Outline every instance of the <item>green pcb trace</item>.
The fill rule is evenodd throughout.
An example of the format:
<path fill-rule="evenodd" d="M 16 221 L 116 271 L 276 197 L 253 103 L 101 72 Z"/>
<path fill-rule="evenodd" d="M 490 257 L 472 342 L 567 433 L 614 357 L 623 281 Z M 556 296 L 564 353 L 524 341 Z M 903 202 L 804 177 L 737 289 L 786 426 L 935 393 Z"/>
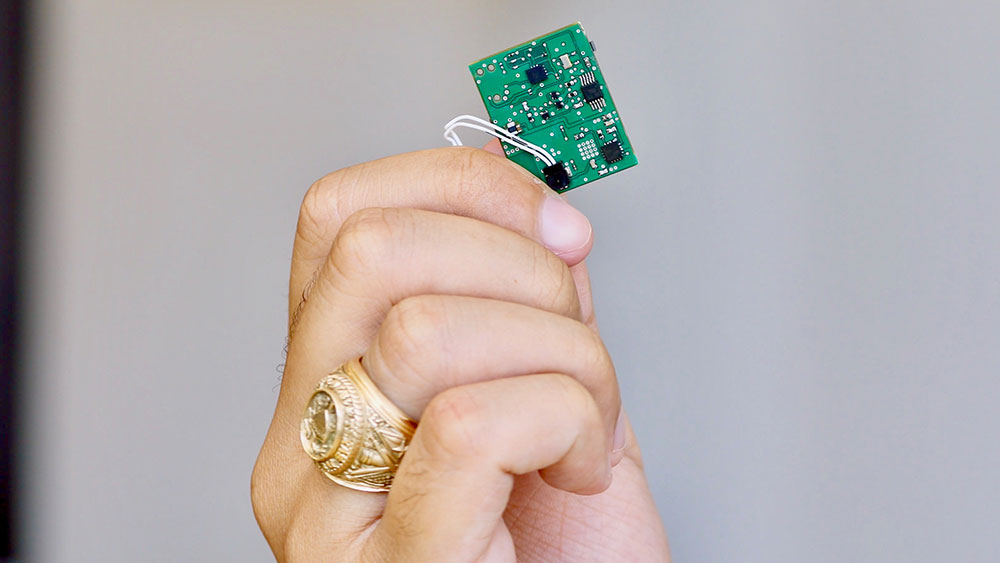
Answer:
<path fill-rule="evenodd" d="M 559 193 L 571 190 L 637 164 L 637 158 L 627 137 L 604 77 L 594 55 L 594 45 L 587 37 L 580 23 L 575 23 L 525 43 L 487 57 L 469 66 L 487 110 L 490 121 L 514 136 L 533 144 L 550 154 L 557 164 L 551 165 L 512 143 L 503 141 L 506 157 L 533 173 Z"/>

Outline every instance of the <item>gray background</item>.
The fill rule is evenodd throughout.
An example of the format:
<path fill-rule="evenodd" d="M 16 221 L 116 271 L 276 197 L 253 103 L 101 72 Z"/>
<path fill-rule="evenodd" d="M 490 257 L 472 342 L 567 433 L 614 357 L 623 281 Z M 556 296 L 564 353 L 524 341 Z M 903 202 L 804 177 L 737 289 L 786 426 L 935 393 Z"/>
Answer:
<path fill-rule="evenodd" d="M 645 451 L 649 476 L 678 561 L 1000 561 L 997 404 L 1000 393 L 1000 157 L 1000 10 L 995 2 L 493 2 L 364 3 L 185 1 L 45 1 L 35 6 L 32 72 L 30 354 L 25 521 L 30 560 L 53 561 L 267 560 L 271 556 L 253 521 L 248 494 L 249 472 L 273 410 L 284 334 L 287 266 L 298 203 L 309 183 L 329 170 L 388 154 L 441 145 L 440 126 L 457 113 L 485 113 L 465 66 L 475 58 L 579 19 L 591 34 L 641 165 L 572 194 L 594 224 L 597 242 L 590 260 L 603 332 L 618 364 L 625 399 Z"/>

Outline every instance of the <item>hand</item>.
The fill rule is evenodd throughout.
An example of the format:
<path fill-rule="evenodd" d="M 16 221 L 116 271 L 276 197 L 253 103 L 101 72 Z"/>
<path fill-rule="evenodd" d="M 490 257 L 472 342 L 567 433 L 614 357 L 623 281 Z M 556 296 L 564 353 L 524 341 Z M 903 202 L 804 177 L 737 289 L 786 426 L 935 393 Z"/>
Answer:
<path fill-rule="evenodd" d="M 258 522 L 278 560 L 395 561 L 667 561 L 667 541 L 644 477 L 638 445 L 622 411 L 613 365 L 597 332 L 584 260 L 593 241 L 588 220 L 526 171 L 498 156 L 498 143 L 487 149 L 450 148 L 406 154 L 340 170 L 314 183 L 304 199 L 295 240 L 290 280 L 290 338 L 287 361 L 274 416 L 252 476 L 252 502 Z M 388 495 L 355 491 L 329 481 L 302 450 L 298 434 L 301 412 L 319 379 L 359 355 L 378 389 L 419 424 Z"/>

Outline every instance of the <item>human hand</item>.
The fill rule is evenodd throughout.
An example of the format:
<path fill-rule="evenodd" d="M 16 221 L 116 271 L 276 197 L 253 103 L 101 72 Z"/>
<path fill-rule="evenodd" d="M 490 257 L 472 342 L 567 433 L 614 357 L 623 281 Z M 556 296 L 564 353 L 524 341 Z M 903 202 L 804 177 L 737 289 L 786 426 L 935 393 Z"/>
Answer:
<path fill-rule="evenodd" d="M 621 408 L 614 368 L 598 334 L 583 260 L 593 244 L 589 221 L 523 169 L 486 150 L 451 148 L 400 155 L 340 170 L 314 183 L 304 199 L 294 245 L 290 282 L 290 341 L 284 375 L 273 419 L 252 476 L 252 502 L 258 522 L 277 559 L 357 561 L 667 561 L 667 541 L 643 474 L 639 448 Z M 359 355 L 374 384 L 407 415 L 420 422 L 388 495 L 355 491 L 327 480 L 301 448 L 298 431 L 303 408 L 320 378 Z"/>

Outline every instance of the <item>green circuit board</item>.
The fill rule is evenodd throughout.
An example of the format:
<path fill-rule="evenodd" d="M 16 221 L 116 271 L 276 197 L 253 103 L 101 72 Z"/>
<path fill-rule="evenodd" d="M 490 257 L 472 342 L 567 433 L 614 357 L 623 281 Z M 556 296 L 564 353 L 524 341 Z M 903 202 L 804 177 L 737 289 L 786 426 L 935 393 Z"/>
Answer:
<path fill-rule="evenodd" d="M 550 166 L 528 152 L 508 142 L 503 143 L 506 157 L 533 173 L 558 192 L 566 192 L 637 164 L 637 158 L 627 137 L 609 89 L 594 54 L 595 46 L 587 37 L 580 23 L 576 23 L 477 61 L 469 66 L 492 122 L 515 136 L 534 144 L 551 154 L 558 166 Z"/>

